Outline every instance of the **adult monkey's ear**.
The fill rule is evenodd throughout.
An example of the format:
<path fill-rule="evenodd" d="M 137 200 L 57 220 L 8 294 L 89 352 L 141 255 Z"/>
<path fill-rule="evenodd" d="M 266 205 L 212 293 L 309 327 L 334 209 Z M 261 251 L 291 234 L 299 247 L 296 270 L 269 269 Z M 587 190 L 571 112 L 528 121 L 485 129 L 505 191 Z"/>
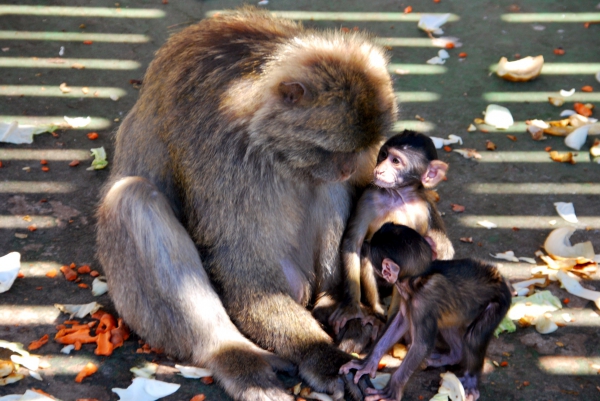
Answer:
<path fill-rule="evenodd" d="M 282 96 L 284 103 L 291 105 L 295 104 L 305 96 L 307 92 L 305 85 L 299 82 L 282 82 L 279 86 L 279 90 Z"/>
<path fill-rule="evenodd" d="M 429 164 L 426 171 L 421 178 L 422 183 L 425 188 L 434 188 L 446 175 L 448 168 L 448 164 L 442 161 L 438 160 L 432 160 Z"/>

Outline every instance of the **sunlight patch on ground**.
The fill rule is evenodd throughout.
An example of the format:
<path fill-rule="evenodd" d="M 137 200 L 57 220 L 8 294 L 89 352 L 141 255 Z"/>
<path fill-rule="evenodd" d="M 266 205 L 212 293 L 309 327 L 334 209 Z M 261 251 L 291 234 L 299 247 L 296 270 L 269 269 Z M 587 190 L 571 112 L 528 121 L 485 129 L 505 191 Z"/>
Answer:
<path fill-rule="evenodd" d="M 27 57 L 0 57 L 0 68 L 44 68 L 71 69 L 75 65 L 80 65 L 87 69 L 114 70 L 133 70 L 138 69 L 142 66 L 139 62 L 131 60 L 105 59 L 89 59 L 67 58 L 49 58 Z"/>
<path fill-rule="evenodd" d="M 59 160 L 67 161 L 78 160 L 87 160 L 91 158 L 91 153 L 89 150 L 63 149 L 14 149 L 0 148 L 0 160 L 34 160 L 38 161 L 43 159 L 48 161 Z"/>
<path fill-rule="evenodd" d="M 447 68 L 443 66 L 438 65 L 420 64 L 411 64 L 389 63 L 388 66 L 388 71 L 393 75 L 428 75 L 443 74 L 447 72 Z M 402 74 L 398 74 L 399 71 Z"/>
<path fill-rule="evenodd" d="M 327 21 L 377 21 L 418 22 L 421 17 L 421 13 L 385 12 L 330 12 L 308 11 L 271 11 L 272 15 L 294 20 Z M 224 14 L 232 12 L 228 10 L 210 10 L 205 13 L 206 17 L 212 17 L 216 14 Z M 452 22 L 460 20 L 459 16 L 455 14 L 451 14 L 447 22 Z M 445 13 L 426 13 L 433 15 L 442 15 Z"/>
<path fill-rule="evenodd" d="M 587 22 L 600 20 L 600 13 L 580 12 L 582 13 L 525 13 L 505 14 L 501 15 L 501 19 L 506 22 L 515 23 L 549 22 Z"/>
<path fill-rule="evenodd" d="M 158 9 L 123 8 L 117 7 L 86 7 L 64 6 L 50 6 L 18 5 L 0 5 L 0 15 L 20 15 L 43 16 L 78 17 L 99 17 L 122 18 L 162 18 L 167 14 L 163 11 Z"/>
<path fill-rule="evenodd" d="M 574 225 L 567 222 L 557 215 L 546 215 L 542 216 L 538 215 L 534 216 L 530 215 L 463 215 L 461 216 L 456 216 L 462 226 L 486 230 L 487 229 L 479 225 L 478 222 L 487 220 L 499 226 L 495 229 L 511 229 L 514 227 L 521 229 L 534 229 L 549 230 L 561 227 Z M 596 216 L 577 215 L 579 222 L 576 227 L 584 228 L 588 227 L 592 229 L 600 229 L 600 217 Z M 551 221 L 555 221 L 554 225 L 549 224 Z M 494 228 L 488 231 L 493 233 Z"/>
<path fill-rule="evenodd" d="M 70 182 L 46 181 L 0 181 L 0 193 L 67 193 L 74 192 L 77 188 L 77 186 Z"/>
<path fill-rule="evenodd" d="M 12 96 L 17 97 L 21 96 L 32 97 L 54 97 L 77 98 L 109 98 L 116 95 L 117 99 L 127 95 L 127 92 L 121 88 L 111 87 L 84 87 L 87 92 L 87 95 L 81 90 L 84 88 L 77 86 L 69 86 L 71 92 L 63 93 L 58 86 L 34 85 L 2 85 L 0 88 L 0 96 Z"/>
<path fill-rule="evenodd" d="M 549 152 L 541 151 L 495 151 L 491 152 L 479 148 L 479 152 L 483 158 L 477 160 L 477 162 L 490 163 L 506 162 L 519 163 L 556 163 L 550 157 Z M 573 159 L 578 163 L 590 163 L 588 152 L 584 150 L 577 152 L 570 150 L 568 150 L 575 153 Z M 560 154 L 567 152 L 567 150 L 560 150 Z"/>
<path fill-rule="evenodd" d="M 406 129 L 420 132 L 425 133 L 433 131 L 436 127 L 435 124 L 427 122 L 423 122 L 415 120 L 400 120 L 395 123 L 392 129 L 393 132 L 400 132 Z"/>
<path fill-rule="evenodd" d="M 441 98 L 440 94 L 429 92 L 395 92 L 395 95 L 400 103 L 415 102 L 432 102 L 440 100 Z"/>
<path fill-rule="evenodd" d="M 559 183 L 473 183 L 467 185 L 467 190 L 472 193 L 477 194 L 532 194 L 536 195 L 557 194 L 588 195 L 600 195 L 600 184 L 596 183 L 564 183 Z"/>
<path fill-rule="evenodd" d="M 0 31 L 0 39 L 7 40 L 27 40 L 62 41 L 79 41 L 90 40 L 94 42 L 129 43 L 145 43 L 150 41 L 150 37 L 146 35 L 136 34 L 121 34 L 99 33 L 75 32 L 43 32 L 21 31 Z"/>
<path fill-rule="evenodd" d="M 592 93 L 576 92 L 572 96 L 566 97 L 562 97 L 558 91 L 554 92 L 487 92 L 482 95 L 485 100 L 491 102 L 549 102 L 548 97 L 560 97 L 564 99 L 565 103 L 561 109 L 570 108 L 569 103 L 574 102 L 595 102 L 600 101 L 600 93 Z"/>
<path fill-rule="evenodd" d="M 34 226 L 38 228 L 53 228 L 58 226 L 57 218 L 49 216 L 31 215 L 26 216 L 20 215 L 0 215 L 0 229 L 10 229 L 21 228 L 26 229 L 30 226 Z"/>
<path fill-rule="evenodd" d="M 22 116 L 0 115 L 0 122 L 5 122 L 10 123 L 17 120 L 20 125 L 39 125 L 58 126 L 60 127 L 65 126 L 66 122 L 63 116 Z M 91 122 L 87 126 L 79 128 L 67 128 L 70 130 L 99 130 L 109 128 L 112 124 L 111 120 L 97 117 L 91 117 Z M 83 116 L 69 115 L 67 117 L 81 117 Z"/>
<path fill-rule="evenodd" d="M 597 376 L 599 371 L 598 366 L 600 366 L 600 357 L 568 356 L 544 356 L 539 358 L 538 363 L 538 367 L 547 374 L 560 375 L 588 375 Z"/>
<path fill-rule="evenodd" d="M 588 74 L 592 75 L 600 71 L 600 63 L 544 63 L 541 73 L 543 75 L 576 75 Z M 494 64 L 489 67 L 489 71 L 495 73 L 497 70 L 497 64 Z"/>

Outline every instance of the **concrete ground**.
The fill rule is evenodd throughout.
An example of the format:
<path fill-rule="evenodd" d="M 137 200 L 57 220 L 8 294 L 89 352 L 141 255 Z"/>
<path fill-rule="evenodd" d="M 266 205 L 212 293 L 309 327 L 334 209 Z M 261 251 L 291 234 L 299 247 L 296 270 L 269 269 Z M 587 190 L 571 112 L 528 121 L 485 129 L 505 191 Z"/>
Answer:
<path fill-rule="evenodd" d="M 409 74 L 393 74 L 401 103 L 400 126 L 418 129 L 434 136 L 461 135 L 465 147 L 478 149 L 482 158 L 470 161 L 453 152 L 441 151 L 441 158 L 450 164 L 449 178 L 439 187 L 440 207 L 459 257 L 473 256 L 490 259 L 489 254 L 513 250 L 517 256 L 533 257 L 552 228 L 570 226 L 578 228 L 573 242 L 590 240 L 600 254 L 600 165 L 591 162 L 587 152 L 594 138 L 589 138 L 573 164 L 551 162 L 544 148 L 567 151 L 562 138 L 556 136 L 536 143 L 524 129 L 525 119 L 558 120 L 560 111 L 578 101 L 600 104 L 600 84 L 593 75 L 600 70 L 600 24 L 583 25 L 587 22 L 600 22 L 599 1 L 507 0 L 344 1 L 271 0 L 264 8 L 288 12 L 310 27 L 370 30 L 390 46 L 392 70 Z M 141 80 L 153 54 L 169 35 L 206 16 L 211 11 L 240 5 L 242 1 L 150 0 L 74 0 L 70 1 L 2 0 L 0 6 L 0 121 L 61 122 L 63 117 L 92 117 L 91 126 L 38 135 L 32 145 L 0 144 L 0 256 L 13 251 L 21 252 L 23 278 L 18 278 L 11 290 L 0 295 L 0 339 L 28 344 L 46 334 L 54 337 L 56 326 L 68 318 L 53 307 L 55 303 L 87 303 L 95 300 L 112 310 L 108 295 L 97 297 L 61 277 L 47 278 L 46 272 L 72 262 L 101 270 L 94 255 L 94 212 L 99 190 L 110 170 L 88 171 L 89 149 L 104 146 L 111 161 L 114 131 L 137 99 L 137 90 L 129 80 Z M 600 318 L 593 303 L 571 296 L 554 284 L 549 289 L 560 298 L 572 301 L 564 307 L 576 320 L 549 335 L 539 335 L 534 328 L 519 328 L 516 333 L 502 335 L 490 345 L 481 392 L 483 400 L 600 400 Z M 139 345 L 135 337 L 108 357 L 96 357 L 90 344 L 68 356 L 58 352 L 62 346 L 52 340 L 37 351 L 52 366 L 42 371 L 43 383 L 30 377 L 0 389 L 0 395 L 23 392 L 30 387 L 39 388 L 64 401 L 85 398 L 116 400 L 112 387 L 127 387 L 133 379 L 128 369 L 149 360 L 161 364 L 156 378 L 183 385 L 169 400 L 186 400 L 202 392 L 211 400 L 228 399 L 216 385 L 207 385 L 174 374 L 174 362 L 161 355 L 135 353 Z M 419 13 L 452 13 L 454 19 L 444 26 L 445 35 L 459 38 L 463 47 L 448 50 L 450 57 L 442 67 L 424 64 L 440 50 L 416 27 Z M 490 74 L 490 67 L 501 58 L 542 54 L 547 64 L 540 78 L 528 83 L 510 83 Z M 516 124 L 504 132 L 487 127 L 470 133 L 467 128 L 491 102 L 510 108 Z M 407 391 L 405 400 L 429 399 L 437 390 L 441 368 L 416 373 Z M 530 277 L 531 264 L 504 262 L 501 270 L 514 281 Z M 553 202 L 573 202 L 580 223 L 570 225 L 556 214 Z M 545 98 L 572 87 L 578 90 L 560 109 L 549 104 Z M 74 382 L 75 375 L 89 360 L 99 365 L 99 372 L 79 384 Z M 489 230 L 476 224 L 484 219 L 499 226 Z M 585 286 L 600 289 L 597 274 Z M 498 145 L 494 152 L 485 150 L 487 139 Z M 464 213 L 453 212 L 451 203 L 465 206 Z M 66 82 L 72 92 L 63 94 L 58 87 Z M 85 134 L 95 131 L 100 137 L 92 142 Z M 595 91 L 582 94 L 580 87 L 591 85 Z M 299 380 L 281 376 L 289 387 Z M 47 159 L 49 171 L 42 171 L 41 160 Z M 78 167 L 68 167 L 73 159 L 82 161 Z M 412 14 L 403 15 L 406 6 L 413 6 Z M 473 237 L 472 244 L 459 241 L 463 237 Z M 90 284 L 92 279 L 85 275 L 82 282 Z M 566 54 L 553 53 L 560 46 Z M 81 63 L 86 69 L 70 68 Z"/>

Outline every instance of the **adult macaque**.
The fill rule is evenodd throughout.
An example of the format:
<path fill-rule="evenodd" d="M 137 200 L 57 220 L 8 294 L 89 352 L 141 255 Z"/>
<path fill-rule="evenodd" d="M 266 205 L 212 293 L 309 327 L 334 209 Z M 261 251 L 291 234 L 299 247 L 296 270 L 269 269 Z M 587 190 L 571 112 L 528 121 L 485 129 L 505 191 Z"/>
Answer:
<path fill-rule="evenodd" d="M 205 20 L 172 36 L 156 55 L 145 76 L 139 99 L 118 130 L 113 168 L 98 214 L 98 255 L 108 279 L 111 297 L 124 320 L 148 343 L 181 360 L 211 369 L 218 382 L 236 400 L 291 400 L 271 370 L 296 365 L 300 376 L 315 390 L 333 394 L 335 399 L 344 399 L 344 386 L 352 398 L 362 397 L 358 387 L 338 375 L 339 367 L 352 357 L 336 348 L 329 336 L 305 308 L 309 303 L 316 307 L 335 298 L 343 280 L 339 248 L 356 189 L 368 185 L 379 145 L 395 119 L 396 104 L 384 51 L 359 33 L 315 32 L 291 21 L 272 17 L 269 13 L 247 8 Z"/>
<path fill-rule="evenodd" d="M 433 201 L 428 195 L 427 190 L 436 186 L 445 176 L 448 166 L 445 162 L 438 160 L 435 147 L 431 139 L 425 135 L 406 130 L 404 132 L 391 138 L 381 147 L 374 172 L 373 185 L 365 191 L 359 201 L 356 211 L 349 224 L 342 244 L 342 256 L 346 279 L 344 300 L 332 314 L 330 320 L 336 333 L 351 319 L 360 318 L 364 324 L 369 323 L 374 324 L 373 337 L 377 335 L 378 322 L 375 316 L 361 304 L 361 295 L 376 314 L 384 315 L 373 269 L 367 258 L 361 258 L 361 248 L 383 224 L 390 222 L 409 226 L 436 244 L 434 253 L 438 259 L 451 259 L 455 253 L 453 247 L 445 233 L 444 224 Z M 388 316 L 396 312 L 393 307 Z M 398 295 L 394 291 L 394 299 Z"/>
<path fill-rule="evenodd" d="M 352 369 L 357 369 L 354 380 L 358 381 L 365 374 L 374 377 L 381 357 L 406 333 L 410 331 L 412 339 L 408 353 L 400 366 L 393 374 L 387 386 L 383 390 L 367 389 L 366 401 L 387 400 L 401 400 L 407 381 L 427 356 L 427 366 L 440 366 L 461 363 L 466 370 L 461 379 L 468 401 L 476 401 L 479 397 L 478 382 L 482 369 L 487 348 L 494 331 L 507 312 L 511 302 L 511 293 L 508 285 L 493 265 L 470 259 L 443 261 L 432 261 L 432 251 L 428 241 L 412 228 L 386 223 L 372 238 L 367 252 L 377 274 L 397 287 L 401 296 L 400 310 L 388 324 L 382 336 L 364 361 L 352 361 L 343 366 L 340 372 L 346 374 Z M 431 354 L 438 331 L 450 347 L 449 354 Z"/>

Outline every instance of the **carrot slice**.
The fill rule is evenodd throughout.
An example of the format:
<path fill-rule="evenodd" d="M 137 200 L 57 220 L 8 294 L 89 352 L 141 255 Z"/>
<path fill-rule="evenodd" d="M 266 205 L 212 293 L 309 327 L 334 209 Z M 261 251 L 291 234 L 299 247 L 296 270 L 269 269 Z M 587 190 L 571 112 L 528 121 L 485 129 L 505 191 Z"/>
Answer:
<path fill-rule="evenodd" d="M 87 363 L 85 367 L 79 372 L 75 379 L 76 382 L 81 383 L 84 378 L 90 376 L 95 373 L 96 373 L 98 369 L 97 366 L 90 362 L 91 363 Z"/>
<path fill-rule="evenodd" d="M 64 265 L 65 266 L 61 266 L 60 270 L 64 275 L 67 281 L 75 281 L 77 278 L 77 274 L 73 269 L 68 266 Z"/>
<path fill-rule="evenodd" d="M 107 356 L 111 355 L 114 349 L 114 345 L 111 342 L 111 333 L 109 331 L 101 333 L 97 337 L 97 349 L 93 352 L 97 355 Z"/>
<path fill-rule="evenodd" d="M 48 342 L 48 338 L 49 338 L 48 334 L 46 334 L 38 340 L 33 341 L 29 344 L 28 349 L 31 350 L 39 349 L 42 346 Z"/>
<path fill-rule="evenodd" d="M 96 330 L 96 334 L 107 332 L 117 327 L 117 323 L 115 319 L 111 314 L 107 313 L 105 313 L 100 319 L 99 325 L 98 326 Z"/>
<path fill-rule="evenodd" d="M 77 331 L 73 333 L 67 334 L 58 338 L 55 337 L 55 341 L 56 341 L 62 344 L 73 344 L 77 341 L 82 343 L 93 343 L 97 341 L 97 336 L 92 337 L 89 333 L 90 329 L 86 328 L 87 329 L 82 329 Z"/>
<path fill-rule="evenodd" d="M 85 274 L 90 273 L 91 269 L 89 265 L 85 265 L 78 268 L 77 271 L 80 274 Z"/>
<path fill-rule="evenodd" d="M 118 322 L 118 327 L 111 330 L 110 332 L 111 336 L 110 340 L 115 349 L 123 345 L 124 341 L 129 338 L 130 332 L 127 326 L 123 323 L 123 319 L 119 317 Z"/>

